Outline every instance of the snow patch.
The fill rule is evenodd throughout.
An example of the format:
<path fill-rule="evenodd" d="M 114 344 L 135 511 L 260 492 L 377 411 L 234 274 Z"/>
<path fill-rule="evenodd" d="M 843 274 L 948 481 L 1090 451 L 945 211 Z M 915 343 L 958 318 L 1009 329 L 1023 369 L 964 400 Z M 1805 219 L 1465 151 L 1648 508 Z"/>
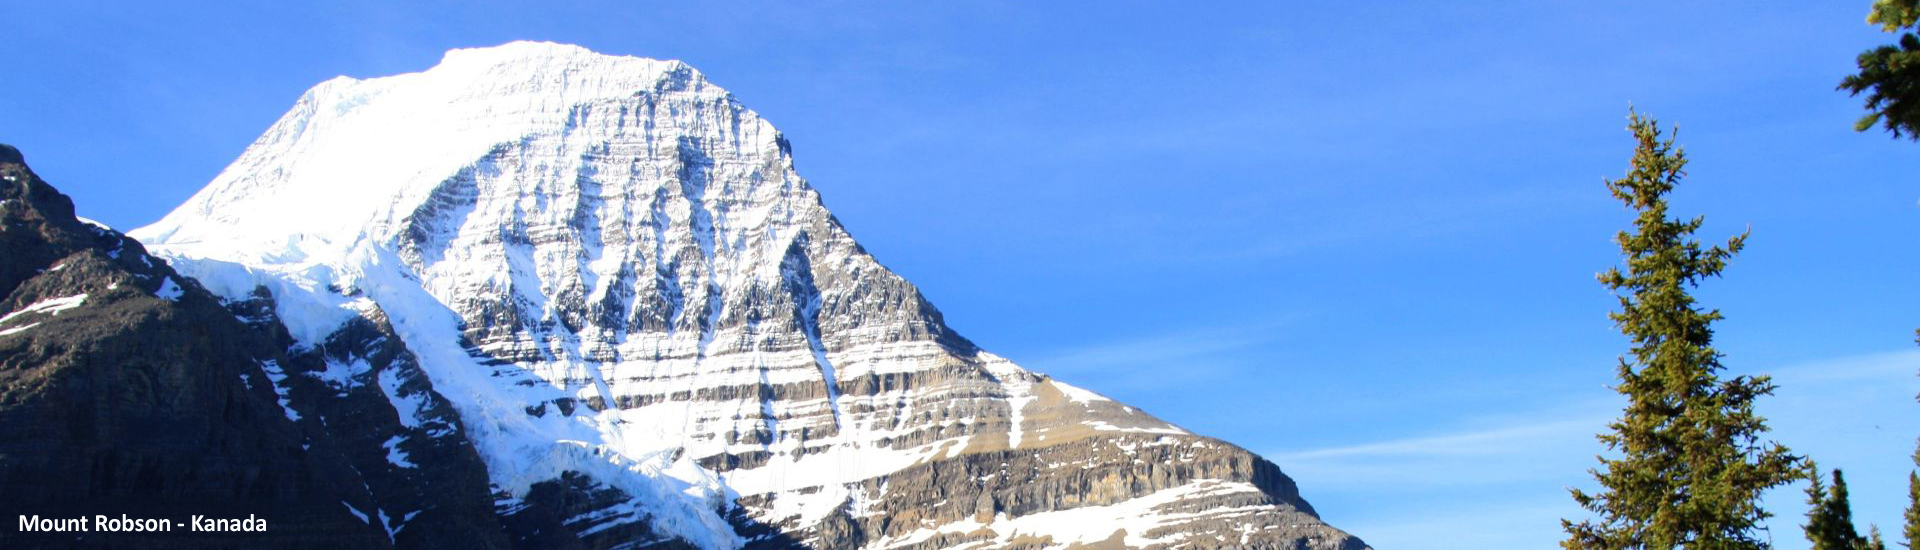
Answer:
<path fill-rule="evenodd" d="M 396 535 L 404 530 L 411 520 L 425 510 L 416 510 L 403 514 L 392 532 Z"/>
<path fill-rule="evenodd" d="M 324 362 L 325 370 L 306 373 L 311 377 L 315 378 L 323 382 L 340 396 L 344 396 L 353 389 L 360 386 L 356 378 L 372 370 L 372 366 L 362 358 L 355 357 L 348 361 L 339 361 L 328 359 Z"/>
<path fill-rule="evenodd" d="M 411 462 L 407 453 L 397 446 L 406 439 L 406 435 L 397 435 L 384 442 L 383 446 L 387 451 L 387 458 L 390 463 L 397 467 L 404 468 L 418 468 L 418 465 Z"/>
<path fill-rule="evenodd" d="M 56 316 L 61 312 L 82 306 L 89 294 L 83 293 L 76 295 L 42 300 L 29 305 L 19 310 L 0 317 L 0 324 L 3 324 L 19 316 L 38 313 Z"/>
<path fill-rule="evenodd" d="M 372 526 L 372 523 L 367 515 L 345 501 L 341 501 L 341 503 L 347 510 L 351 514 L 360 520 Z"/>
<path fill-rule="evenodd" d="M 288 376 L 277 362 L 273 360 L 265 360 L 260 363 L 261 368 L 268 378 L 276 396 L 279 404 L 287 418 L 291 421 L 298 422 L 302 417 L 291 407 L 286 381 Z"/>
<path fill-rule="evenodd" d="M 419 415 L 426 405 L 425 395 L 421 392 L 402 397 L 401 385 L 395 368 L 388 368 L 381 371 L 378 376 L 378 383 L 396 412 L 401 423 L 410 428 L 420 428 L 424 422 Z"/>
<path fill-rule="evenodd" d="M 394 542 L 394 537 L 397 532 L 392 523 L 384 508 L 375 507 L 375 511 L 379 519 L 379 525 L 386 533 L 390 543 Z"/>
<path fill-rule="evenodd" d="M 1182 435 L 1191 435 L 1184 430 L 1174 427 L 1146 427 L 1142 426 L 1128 427 L 1118 426 L 1107 422 L 1096 420 L 1083 421 L 1083 425 L 1098 431 L 1109 431 Z"/>
<path fill-rule="evenodd" d="M 1073 402 L 1083 404 L 1089 404 L 1098 401 L 1109 401 L 1108 399 L 1095 393 L 1057 380 L 1051 381 L 1052 385 L 1064 394 Z"/>
<path fill-rule="evenodd" d="M 78 221 L 91 226 L 95 229 L 96 233 L 104 233 L 113 230 L 110 226 L 98 221 L 84 217 L 79 216 L 75 216 Z"/>
<path fill-rule="evenodd" d="M 985 366 L 989 372 L 999 379 L 1007 392 L 1006 401 L 1009 411 L 1008 449 L 1017 449 L 1023 438 L 1024 408 L 1038 398 L 1033 392 L 1032 374 L 1022 369 L 1003 358 L 984 352 L 979 354 L 986 360 Z"/>
<path fill-rule="evenodd" d="M 171 301 L 177 301 L 184 295 L 184 291 L 170 276 L 163 279 L 162 284 L 155 292 L 155 296 Z"/>

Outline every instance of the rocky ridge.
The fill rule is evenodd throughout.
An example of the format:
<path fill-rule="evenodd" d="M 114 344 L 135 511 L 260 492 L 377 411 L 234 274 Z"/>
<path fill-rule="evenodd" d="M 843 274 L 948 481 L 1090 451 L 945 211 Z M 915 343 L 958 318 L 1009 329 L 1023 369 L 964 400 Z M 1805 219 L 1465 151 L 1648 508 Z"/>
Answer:
<path fill-rule="evenodd" d="M 441 468 L 396 483 L 396 475 L 365 459 L 379 450 L 379 437 L 399 427 L 374 411 L 346 416 L 292 405 L 309 400 L 303 377 L 289 377 L 325 361 L 321 353 L 290 353 L 289 339 L 261 298 L 224 302 L 117 231 L 75 216 L 71 201 L 33 173 L 16 149 L 0 146 L 0 259 L 0 369 L 0 495 L 0 514 L 7 516 L 168 518 L 177 530 L 164 533 L 34 534 L 12 529 L 0 531 L 0 547 L 249 548 L 264 544 L 287 548 L 383 548 L 400 542 L 430 539 L 504 549 L 507 540 L 493 519 L 483 471 L 472 451 L 456 442 L 427 452 Z M 267 533 L 197 534 L 184 526 L 194 514 L 222 518 L 265 519 Z M 397 534 L 406 524 L 387 521 L 379 503 L 430 500 L 436 511 L 413 518 L 411 533 Z M 342 392 L 313 402 L 334 410 L 359 408 L 365 400 Z M 415 373 L 415 392 L 431 392 Z M 342 327 L 343 340 L 365 327 Z"/>

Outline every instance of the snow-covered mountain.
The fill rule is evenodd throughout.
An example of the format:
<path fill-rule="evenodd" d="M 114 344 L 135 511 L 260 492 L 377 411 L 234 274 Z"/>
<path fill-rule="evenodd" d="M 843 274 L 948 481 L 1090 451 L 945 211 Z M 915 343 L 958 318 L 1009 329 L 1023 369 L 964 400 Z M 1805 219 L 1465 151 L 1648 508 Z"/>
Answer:
<path fill-rule="evenodd" d="M 618 548 L 663 543 L 701 547 L 964 548 L 1103 546 L 1358 549 L 1363 542 L 1321 522 L 1284 474 L 1258 456 L 996 357 L 952 331 L 916 288 L 869 256 L 824 207 L 818 192 L 794 171 L 789 145 L 771 125 L 684 63 L 602 55 L 574 46 L 521 42 L 453 52 L 425 72 L 362 80 L 340 77 L 316 86 L 208 186 L 161 221 L 128 234 L 259 324 L 284 326 L 291 354 L 312 360 L 266 368 L 288 422 L 338 435 L 370 403 L 390 407 L 398 423 L 361 440 L 361 473 L 397 481 L 369 484 L 375 521 L 394 538 L 434 502 L 407 482 L 435 468 L 429 449 L 471 448 L 485 470 L 494 512 L 514 546 Z"/>

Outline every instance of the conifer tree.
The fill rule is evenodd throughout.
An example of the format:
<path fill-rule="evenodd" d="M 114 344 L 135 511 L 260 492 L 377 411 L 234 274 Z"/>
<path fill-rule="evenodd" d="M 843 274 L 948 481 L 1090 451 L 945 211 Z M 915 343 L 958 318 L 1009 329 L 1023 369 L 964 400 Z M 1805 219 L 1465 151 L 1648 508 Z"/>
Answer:
<path fill-rule="evenodd" d="M 1818 466 L 1809 462 L 1808 475 L 1811 482 L 1807 490 L 1809 509 L 1807 514 L 1808 522 L 1803 526 L 1806 537 L 1812 543 L 1811 550 L 1865 550 L 1870 548 L 1868 539 L 1859 536 L 1853 525 L 1848 494 L 1843 475 L 1839 469 L 1832 471 L 1832 486 L 1822 486 Z"/>
<path fill-rule="evenodd" d="M 1920 549 L 1920 473 L 1910 469 L 1909 478 L 1909 505 L 1905 511 L 1903 535 L 1905 540 L 1905 545 L 1910 549 Z M 1920 449 L 1917 449 L 1912 458 L 1916 466 L 1920 468 Z M 1920 345 L 1920 329 L 1916 329 L 1916 343 Z"/>
<path fill-rule="evenodd" d="M 1897 139 L 1903 136 L 1920 141 L 1920 37 L 1914 33 L 1920 21 L 1920 0 L 1876 0 L 1866 20 L 1898 36 L 1894 44 L 1883 45 L 1860 53 L 1855 60 L 1860 72 L 1844 78 L 1838 89 L 1847 91 L 1854 96 L 1867 92 L 1866 106 L 1868 113 L 1856 122 L 1855 131 L 1864 131 L 1879 123 Z"/>
<path fill-rule="evenodd" d="M 1767 426 L 1753 410 L 1755 398 L 1770 394 L 1775 386 L 1765 377 L 1720 378 L 1722 355 L 1712 347 L 1712 322 L 1723 318 L 1717 310 L 1701 310 L 1687 291 L 1704 279 L 1719 275 L 1730 257 L 1742 248 L 1746 234 L 1732 238 L 1723 246 L 1704 248 L 1691 237 L 1703 221 L 1669 219 L 1666 197 L 1684 175 L 1685 157 L 1670 138 L 1663 140 L 1656 121 L 1631 114 L 1629 127 L 1638 144 L 1627 176 L 1606 182 L 1613 195 L 1638 213 L 1631 233 L 1623 231 L 1617 237 L 1627 268 L 1612 267 L 1598 278 L 1617 295 L 1622 309 L 1609 315 L 1633 345 L 1617 366 L 1618 390 L 1628 401 L 1622 416 L 1597 438 L 1619 457 L 1599 457 L 1601 466 L 1591 471 L 1603 489 L 1595 495 L 1573 488 L 1572 498 L 1598 517 L 1577 523 L 1562 520 L 1569 537 L 1561 546 L 1570 549 L 1671 549 L 1726 550 L 1767 548 L 1768 544 L 1756 536 L 1761 521 L 1770 516 L 1758 504 L 1762 491 L 1802 477 L 1801 460 L 1776 443 L 1759 441 Z"/>
<path fill-rule="evenodd" d="M 1911 549 L 1920 548 L 1917 544 L 1920 544 L 1920 474 L 1910 469 L 1909 478 L 1909 495 L 1910 501 L 1905 513 L 1905 524 L 1903 532 L 1906 546 Z M 1920 466 L 1920 449 L 1913 456 L 1916 466 Z"/>

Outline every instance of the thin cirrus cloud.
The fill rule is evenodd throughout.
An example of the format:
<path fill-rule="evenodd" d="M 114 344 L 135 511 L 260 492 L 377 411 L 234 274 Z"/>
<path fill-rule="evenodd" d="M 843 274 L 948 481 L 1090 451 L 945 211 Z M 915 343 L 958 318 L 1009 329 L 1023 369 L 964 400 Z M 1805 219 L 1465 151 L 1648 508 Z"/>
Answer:
<path fill-rule="evenodd" d="M 1482 548 L 1552 548 L 1560 538 L 1559 518 L 1576 516 L 1580 511 L 1568 496 L 1567 487 L 1582 483 L 1602 448 L 1594 436 L 1610 419 L 1604 394 L 1572 398 L 1577 405 L 1474 421 L 1458 431 L 1395 438 L 1341 446 L 1264 454 L 1296 480 L 1329 521 L 1365 538 L 1375 548 L 1477 549 Z"/>
<path fill-rule="evenodd" d="M 1576 474 L 1591 466 L 1595 455 L 1604 450 L 1594 438 L 1617 416 L 1621 398 L 1608 391 L 1563 398 L 1580 405 L 1547 411 L 1511 411 L 1507 422 L 1478 422 L 1479 427 L 1438 434 L 1404 437 L 1326 448 L 1272 452 L 1265 455 L 1290 472 L 1324 485 L 1363 486 L 1386 484 L 1391 486 L 1480 484 L 1540 478 L 1566 477 L 1563 465 L 1577 461 Z M 1911 406 L 1916 368 L 1920 368 L 1920 350 L 1855 355 L 1809 362 L 1768 370 L 1778 388 L 1775 395 L 1761 398 L 1758 409 L 1769 417 L 1775 440 L 1812 449 L 1857 447 L 1863 432 L 1884 432 L 1897 427 L 1891 420 L 1912 416 Z M 1893 438 L 1910 443 L 1913 435 L 1897 429 Z"/>
<path fill-rule="evenodd" d="M 1313 480 L 1316 485 L 1361 491 L 1382 490 L 1403 491 L 1411 487 L 1432 487 L 1494 484 L 1520 481 L 1562 479 L 1568 471 L 1581 472 L 1601 449 L 1594 436 L 1609 420 L 1607 414 L 1584 411 L 1576 413 L 1562 413 L 1539 420 L 1433 435 L 1419 436 L 1301 451 L 1269 453 L 1265 456 L 1296 477 Z"/>
<path fill-rule="evenodd" d="M 1376 547 L 1440 548 L 1551 547 L 1564 536 L 1557 519 L 1585 517 L 1567 495 L 1567 487 L 1595 488 L 1589 472 L 1604 449 L 1593 437 L 1618 415 L 1623 398 L 1606 390 L 1565 396 L 1558 402 L 1573 404 L 1547 410 L 1511 411 L 1501 418 L 1467 423 L 1471 428 L 1321 448 L 1272 452 L 1264 454 L 1301 483 L 1317 507 L 1336 515 L 1329 520 L 1363 536 Z M 1785 444 L 1797 454 L 1817 459 L 1823 468 L 1845 468 L 1858 527 L 1899 525 L 1915 435 L 1920 433 L 1920 419 L 1914 413 L 1914 392 L 1920 390 L 1920 350 L 1849 355 L 1762 370 L 1779 386 L 1774 395 L 1761 398 L 1756 407 L 1773 429 L 1765 438 Z M 1797 535 L 1804 507 L 1798 485 L 1768 492 L 1764 506 L 1776 516 L 1768 522 L 1777 548 L 1788 550 L 1807 547 Z"/>
<path fill-rule="evenodd" d="M 1169 383 L 1166 369 L 1177 368 L 1182 375 L 1171 379 L 1186 384 L 1204 383 L 1239 371 L 1249 365 L 1242 354 L 1270 345 L 1283 333 L 1280 328 L 1291 323 L 1290 318 L 1253 323 L 1172 331 L 1138 338 L 1112 341 L 1058 351 L 1032 360 L 1019 360 L 1022 365 L 1040 372 L 1059 375 L 1099 373 L 1105 389 L 1113 390 L 1136 389 Z"/>
<path fill-rule="evenodd" d="M 1464 501 L 1455 501 L 1446 506 L 1424 509 L 1418 513 L 1383 521 L 1365 518 L 1338 523 L 1342 528 L 1361 536 L 1374 548 L 1416 548 L 1426 550 L 1466 550 L 1540 548 L 1557 548 L 1559 541 L 1565 538 L 1559 522 L 1571 512 L 1578 510 L 1563 490 L 1532 499 L 1486 504 Z"/>

